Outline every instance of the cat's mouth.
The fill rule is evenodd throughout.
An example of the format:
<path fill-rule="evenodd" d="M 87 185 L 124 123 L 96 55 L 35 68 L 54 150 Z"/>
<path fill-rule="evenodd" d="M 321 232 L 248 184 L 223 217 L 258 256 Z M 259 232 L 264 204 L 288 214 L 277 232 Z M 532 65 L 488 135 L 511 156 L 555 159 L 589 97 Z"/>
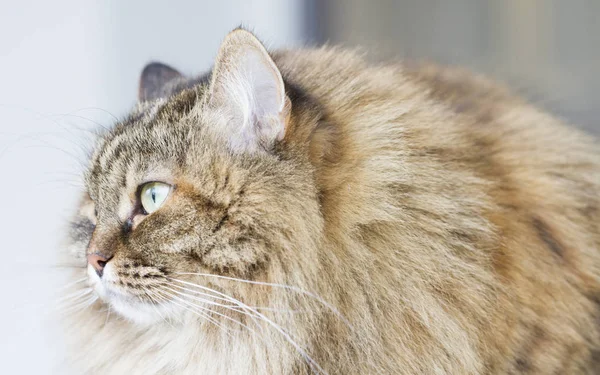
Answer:
<path fill-rule="evenodd" d="M 152 324 L 172 316 L 178 310 L 177 306 L 167 299 L 161 297 L 155 291 L 157 290 L 156 283 L 150 282 L 141 283 L 126 279 L 119 275 L 109 262 L 104 269 L 101 277 L 92 267 L 88 265 L 87 272 L 90 283 L 92 287 L 102 301 L 119 314 L 135 323 L 142 324 Z"/>

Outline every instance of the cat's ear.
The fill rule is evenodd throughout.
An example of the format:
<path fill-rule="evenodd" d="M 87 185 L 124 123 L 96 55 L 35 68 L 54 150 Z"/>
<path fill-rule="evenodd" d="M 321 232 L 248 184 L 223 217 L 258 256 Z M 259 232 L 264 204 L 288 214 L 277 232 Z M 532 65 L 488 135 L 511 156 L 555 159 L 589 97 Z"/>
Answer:
<path fill-rule="evenodd" d="M 142 72 L 140 79 L 138 93 L 138 100 L 141 102 L 153 100 L 166 96 L 168 90 L 169 84 L 175 80 L 183 78 L 183 75 L 176 70 L 169 66 L 158 62 L 152 62 L 145 66 Z"/>
<path fill-rule="evenodd" d="M 269 149 L 278 141 L 284 138 L 291 105 L 285 93 L 284 83 L 280 72 L 262 44 L 252 33 L 242 29 L 237 29 L 228 34 L 220 47 L 213 72 L 210 87 L 210 102 L 223 111 L 228 118 L 226 132 L 230 145 L 234 151 L 254 151 L 260 149 Z"/>

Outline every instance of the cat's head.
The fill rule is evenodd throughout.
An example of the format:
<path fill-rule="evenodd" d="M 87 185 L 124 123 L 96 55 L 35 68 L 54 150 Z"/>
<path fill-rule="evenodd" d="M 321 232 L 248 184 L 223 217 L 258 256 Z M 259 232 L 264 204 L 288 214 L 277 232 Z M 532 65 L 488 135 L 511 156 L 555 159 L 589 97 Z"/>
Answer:
<path fill-rule="evenodd" d="M 230 278 L 307 287 L 316 272 L 317 247 L 323 229 L 311 152 L 310 131 L 318 121 L 318 112 L 305 100 L 290 100 L 290 88 L 284 82 L 280 71 L 261 43 L 249 32 L 239 29 L 228 35 L 222 45 L 210 76 L 187 80 L 176 71 L 161 64 L 150 64 L 141 75 L 139 107 L 128 117 L 102 136 L 95 149 L 85 176 L 87 195 L 81 206 L 81 214 L 74 225 L 74 232 L 79 255 L 87 260 L 87 274 L 92 287 L 102 300 L 123 316 L 136 322 L 153 322 L 167 315 L 174 318 L 188 314 L 196 305 L 214 302 L 236 306 L 220 293 L 235 295 L 246 304 L 269 304 L 273 294 L 269 288 L 257 290 L 257 284 L 234 282 Z"/>

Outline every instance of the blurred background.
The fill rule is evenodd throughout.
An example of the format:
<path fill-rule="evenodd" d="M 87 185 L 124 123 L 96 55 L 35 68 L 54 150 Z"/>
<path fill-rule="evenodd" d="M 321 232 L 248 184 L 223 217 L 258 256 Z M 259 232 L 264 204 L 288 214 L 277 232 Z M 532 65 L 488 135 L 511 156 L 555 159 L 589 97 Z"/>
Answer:
<path fill-rule="evenodd" d="M 600 133 L 600 32 L 600 2 L 596 0 L 561 0 L 447 1 L 272 0 L 182 1 L 55 0 L 51 2 L 26 0 L 19 2 L 3 1 L 0 10 L 0 249 L 0 292 L 0 348 L 4 374 L 54 373 L 62 346 L 51 321 L 46 320 L 54 297 L 52 291 L 64 283 L 64 270 L 54 267 L 64 221 L 69 217 L 81 187 L 80 174 L 96 128 L 110 126 L 135 103 L 138 75 L 147 62 L 155 60 L 166 62 L 189 74 L 200 73 L 210 68 L 220 42 L 226 33 L 240 24 L 250 27 L 272 48 L 311 45 L 326 43 L 365 47 L 374 59 L 425 59 L 469 67 L 476 71 L 486 73 L 512 86 L 516 92 L 574 125 L 596 134 Z"/>

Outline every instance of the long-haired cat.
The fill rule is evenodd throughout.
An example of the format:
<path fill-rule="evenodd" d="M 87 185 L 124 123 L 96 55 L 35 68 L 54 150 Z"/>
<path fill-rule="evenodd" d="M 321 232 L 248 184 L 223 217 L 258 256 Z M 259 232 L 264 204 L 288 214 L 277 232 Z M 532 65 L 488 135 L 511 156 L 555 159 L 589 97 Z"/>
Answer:
<path fill-rule="evenodd" d="M 80 373 L 111 374 L 595 374 L 600 369 L 600 152 L 594 140 L 533 107 L 490 81 L 455 69 L 397 64 L 373 66 L 357 53 L 334 48 L 268 52 L 250 32 L 238 28 L 225 37 L 211 74 L 188 80 L 171 68 L 154 62 L 142 72 L 139 107 L 99 138 L 85 176 L 87 190 L 71 227 L 70 256 L 81 261 L 74 280 L 78 296 L 87 295 L 91 305 L 66 316 L 71 345 L 70 362 Z"/>

